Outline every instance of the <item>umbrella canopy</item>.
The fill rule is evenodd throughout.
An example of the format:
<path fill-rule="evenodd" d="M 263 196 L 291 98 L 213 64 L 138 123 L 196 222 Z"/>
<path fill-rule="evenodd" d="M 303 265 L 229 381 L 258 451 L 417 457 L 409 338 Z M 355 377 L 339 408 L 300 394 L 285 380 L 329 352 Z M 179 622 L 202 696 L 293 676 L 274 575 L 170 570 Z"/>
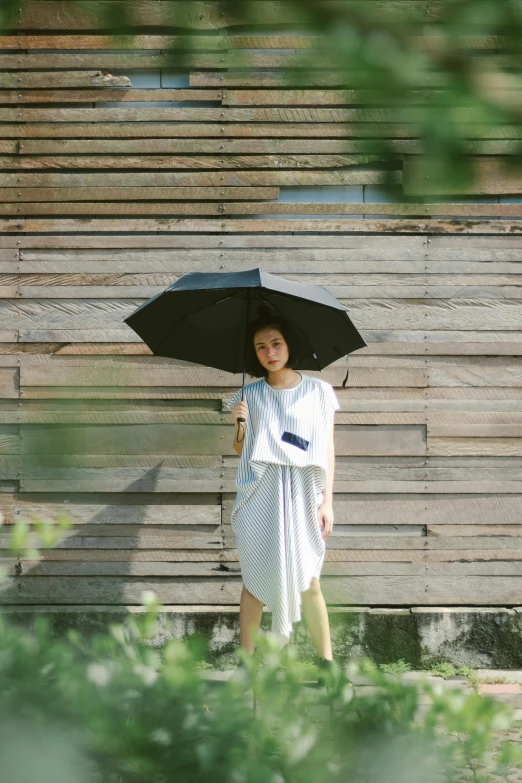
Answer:
<path fill-rule="evenodd" d="M 189 361 L 235 373 L 243 371 L 243 385 L 247 325 L 257 317 L 257 305 L 266 304 L 277 314 L 285 318 L 293 328 L 299 341 L 297 351 L 299 359 L 294 368 L 305 370 L 321 370 L 337 359 L 367 345 L 351 321 L 345 307 L 325 287 L 297 282 L 274 275 L 260 268 L 243 271 L 219 273 L 191 272 L 184 275 L 164 291 L 150 298 L 125 319 L 125 323 L 132 328 L 156 355 Z"/>

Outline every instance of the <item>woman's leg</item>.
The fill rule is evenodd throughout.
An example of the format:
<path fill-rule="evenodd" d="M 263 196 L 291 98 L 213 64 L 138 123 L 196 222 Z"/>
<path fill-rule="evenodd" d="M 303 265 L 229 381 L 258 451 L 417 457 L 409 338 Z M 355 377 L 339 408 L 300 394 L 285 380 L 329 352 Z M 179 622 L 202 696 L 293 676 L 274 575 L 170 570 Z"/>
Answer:
<path fill-rule="evenodd" d="M 252 595 L 243 584 L 240 603 L 240 636 L 241 644 L 248 654 L 252 655 L 254 651 L 254 633 L 258 631 L 260 626 L 263 608 L 264 604 Z"/>
<path fill-rule="evenodd" d="M 302 605 L 302 612 L 312 637 L 313 642 L 319 656 L 329 660 L 333 658 L 331 645 L 329 621 L 326 605 L 322 593 L 319 580 L 314 577 L 312 581 L 309 589 L 301 593 Z"/>

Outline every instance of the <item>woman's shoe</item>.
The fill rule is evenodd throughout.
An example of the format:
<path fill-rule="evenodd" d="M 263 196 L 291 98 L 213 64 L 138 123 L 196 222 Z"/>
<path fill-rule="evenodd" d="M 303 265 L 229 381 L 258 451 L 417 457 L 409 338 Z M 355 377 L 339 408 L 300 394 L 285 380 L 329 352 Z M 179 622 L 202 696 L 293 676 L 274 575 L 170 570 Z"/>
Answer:
<path fill-rule="evenodd" d="M 317 665 L 319 669 L 319 673 L 317 678 L 317 682 L 319 686 L 324 687 L 332 680 L 332 675 L 334 671 L 334 664 L 332 660 L 319 657 L 317 661 Z"/>
<path fill-rule="evenodd" d="M 236 667 L 229 678 L 229 681 L 235 682 L 239 682 L 244 683 L 247 688 L 250 684 L 249 679 L 247 666 L 245 662 L 242 658 L 239 658 L 238 662 Z"/>
<path fill-rule="evenodd" d="M 319 672 L 317 680 L 319 687 L 325 687 L 328 689 L 332 687 L 337 688 L 349 683 L 353 685 L 346 675 L 342 667 L 336 662 L 332 660 L 319 657 L 317 663 L 319 670 Z"/>

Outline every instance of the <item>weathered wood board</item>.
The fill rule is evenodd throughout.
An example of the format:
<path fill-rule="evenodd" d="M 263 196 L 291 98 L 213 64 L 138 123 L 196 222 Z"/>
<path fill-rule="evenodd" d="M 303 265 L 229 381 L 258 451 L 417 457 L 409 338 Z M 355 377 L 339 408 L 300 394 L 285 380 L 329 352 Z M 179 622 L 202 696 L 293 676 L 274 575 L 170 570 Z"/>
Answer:
<path fill-rule="evenodd" d="M 406 114 L 374 99 L 354 72 L 349 79 L 319 59 L 304 85 L 291 69 L 305 70 L 316 39 L 297 29 L 294 11 L 284 0 L 262 2 L 263 17 L 249 33 L 235 27 L 239 21 L 212 2 L 189 2 L 165 0 L 132 0 L 128 5 L 136 38 L 114 38 L 102 15 L 112 0 L 74 7 L 65 0 L 27 1 L 3 37 L 0 67 L 0 508 L 6 525 L 0 529 L 0 562 L 9 572 L 0 601 L 15 606 L 138 605 L 144 589 L 154 589 L 163 604 L 237 606 L 241 589 L 241 570 L 230 520 L 238 461 L 232 446 L 233 422 L 222 404 L 241 384 L 242 376 L 154 355 L 123 322 L 134 309 L 188 272 L 232 272 L 260 267 L 286 278 L 323 286 L 344 304 L 368 345 L 350 356 L 346 386 L 344 356 L 316 375 L 333 385 L 341 405 L 335 424 L 334 532 L 328 539 L 322 582 L 327 603 L 340 606 L 483 605 L 522 605 L 522 189 L 522 173 L 509 165 L 520 141 L 520 128 L 477 122 L 466 106 L 453 112 L 464 125 L 477 176 L 465 195 L 431 192 L 425 174 L 418 128 L 435 112 L 430 99 L 444 100 L 441 73 L 420 74 Z M 10 525 L 18 519 L 54 521 L 65 514 L 73 525 L 41 561 L 25 560 L 17 577 L 18 559 L 5 550 Z M 377 15 L 412 13 L 420 23 L 435 24 L 443 7 L 437 0 L 371 0 Z M 493 68 L 507 62 L 503 40 L 471 33 L 458 43 Z M 390 177 L 372 140 L 387 139 L 399 162 Z M 194 55 L 174 67 L 167 48 L 184 43 L 190 30 Z M 515 94 L 499 88 L 497 97 L 512 100 Z"/>

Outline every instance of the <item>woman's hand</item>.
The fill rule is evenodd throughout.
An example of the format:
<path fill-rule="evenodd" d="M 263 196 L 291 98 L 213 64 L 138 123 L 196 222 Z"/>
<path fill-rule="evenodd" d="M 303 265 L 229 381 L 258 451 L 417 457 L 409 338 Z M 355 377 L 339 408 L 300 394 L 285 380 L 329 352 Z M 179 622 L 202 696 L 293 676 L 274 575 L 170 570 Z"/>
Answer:
<path fill-rule="evenodd" d="M 233 417 L 234 422 L 236 422 L 237 418 L 245 418 L 245 424 L 248 419 L 249 413 L 248 406 L 245 399 L 234 404 L 231 408 L 231 413 Z"/>
<path fill-rule="evenodd" d="M 239 454 L 242 452 L 244 439 L 246 431 L 246 423 L 249 415 L 248 406 L 245 399 L 240 401 L 231 407 L 231 412 L 234 423 L 234 432 L 233 449 Z M 237 422 L 237 418 L 242 418 L 246 420 L 243 422 Z"/>
<path fill-rule="evenodd" d="M 333 508 L 331 503 L 325 501 L 319 506 L 318 513 L 318 519 L 320 528 L 322 532 L 322 538 L 324 539 L 328 537 L 332 531 L 334 518 L 333 515 Z"/>

